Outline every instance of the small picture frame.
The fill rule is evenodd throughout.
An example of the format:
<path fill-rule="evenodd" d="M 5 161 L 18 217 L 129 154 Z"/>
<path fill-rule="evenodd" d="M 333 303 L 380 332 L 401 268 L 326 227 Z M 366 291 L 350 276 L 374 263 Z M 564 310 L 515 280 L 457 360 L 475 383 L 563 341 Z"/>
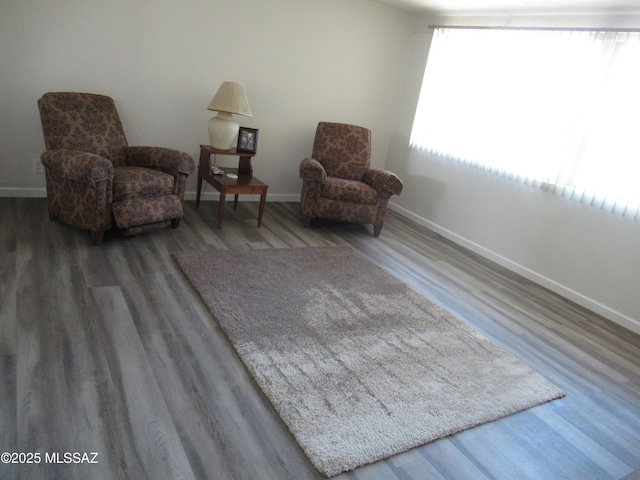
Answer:
<path fill-rule="evenodd" d="M 238 135 L 237 152 L 242 152 L 255 154 L 257 150 L 258 135 L 259 131 L 258 129 L 249 128 L 245 127 L 240 127 Z"/>

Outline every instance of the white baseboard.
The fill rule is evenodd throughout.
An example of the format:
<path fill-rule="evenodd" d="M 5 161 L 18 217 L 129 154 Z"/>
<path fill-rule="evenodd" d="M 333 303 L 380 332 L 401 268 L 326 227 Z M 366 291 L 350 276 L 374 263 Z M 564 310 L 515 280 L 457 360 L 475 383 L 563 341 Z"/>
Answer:
<path fill-rule="evenodd" d="M 272 202 L 300 202 L 300 194 L 275 194 L 267 193 L 267 203 Z M 212 189 L 201 194 L 201 200 L 208 201 L 218 201 L 220 193 Z M 239 201 L 253 201 L 258 202 L 261 198 L 257 195 L 239 195 Z M 196 191 L 185 191 L 185 200 L 196 200 Z"/>
<path fill-rule="evenodd" d="M 498 254 L 470 240 L 417 215 L 401 207 L 390 202 L 389 209 L 427 228 L 460 245 L 544 287 L 616 323 L 640 335 L 640 321 L 634 319 L 574 290 Z"/>
<path fill-rule="evenodd" d="M 0 197 L 27 198 L 46 198 L 46 188 L 20 188 L 0 187 Z"/>

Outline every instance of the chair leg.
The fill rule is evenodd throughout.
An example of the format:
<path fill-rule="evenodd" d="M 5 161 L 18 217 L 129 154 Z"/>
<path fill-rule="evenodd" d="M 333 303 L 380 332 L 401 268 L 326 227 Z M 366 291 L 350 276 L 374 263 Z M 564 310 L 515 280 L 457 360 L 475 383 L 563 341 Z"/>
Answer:
<path fill-rule="evenodd" d="M 100 230 L 102 231 L 90 231 L 91 240 L 94 246 L 99 246 L 102 244 L 105 232 L 105 230 Z"/>
<path fill-rule="evenodd" d="M 178 228 L 181 220 L 181 218 L 171 219 L 171 228 Z"/>
<path fill-rule="evenodd" d="M 383 226 L 383 221 L 377 222 L 379 223 L 374 224 L 374 236 L 376 239 L 379 235 Z"/>
<path fill-rule="evenodd" d="M 312 216 L 304 215 L 303 216 L 303 226 L 304 228 L 308 228 L 310 227 L 311 217 Z"/>

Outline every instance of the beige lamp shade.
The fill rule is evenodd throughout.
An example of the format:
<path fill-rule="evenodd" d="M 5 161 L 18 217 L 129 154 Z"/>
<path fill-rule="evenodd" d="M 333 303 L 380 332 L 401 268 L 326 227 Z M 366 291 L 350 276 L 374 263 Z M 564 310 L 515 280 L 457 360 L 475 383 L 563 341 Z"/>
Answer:
<path fill-rule="evenodd" d="M 244 86 L 238 83 L 225 81 L 221 85 L 208 107 L 208 110 L 233 114 L 237 114 L 252 117 L 252 112 L 249 105 Z"/>
<path fill-rule="evenodd" d="M 212 147 L 221 150 L 229 150 L 236 144 L 239 125 L 233 118 L 231 114 L 237 114 L 245 116 L 252 117 L 252 113 L 249 105 L 244 86 L 238 83 L 226 81 L 221 85 L 208 107 L 208 110 L 219 112 L 217 116 L 211 118 L 209 122 L 209 129 L 210 143 Z"/>

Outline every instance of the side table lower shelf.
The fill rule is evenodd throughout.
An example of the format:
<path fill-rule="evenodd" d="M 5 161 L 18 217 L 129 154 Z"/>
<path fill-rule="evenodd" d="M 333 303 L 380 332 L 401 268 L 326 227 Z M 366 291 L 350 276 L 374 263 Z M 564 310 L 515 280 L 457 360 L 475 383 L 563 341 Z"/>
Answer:
<path fill-rule="evenodd" d="M 239 195 L 251 194 L 260 195 L 260 202 L 257 227 L 262 225 L 262 219 L 266 202 L 266 198 L 268 186 L 253 175 L 243 173 L 239 173 L 237 168 L 222 168 L 225 174 L 217 175 L 211 174 L 211 168 L 210 155 L 218 152 L 208 146 L 201 146 L 201 152 L 198 173 L 198 177 L 196 203 L 196 208 L 199 207 L 203 179 L 220 193 L 218 212 L 217 229 L 221 228 L 225 204 L 225 199 L 227 194 L 234 194 L 234 208 L 237 208 L 238 198 Z M 228 174 L 236 175 L 238 178 L 230 178 Z M 233 153 L 225 152 L 224 154 L 228 155 Z"/>

